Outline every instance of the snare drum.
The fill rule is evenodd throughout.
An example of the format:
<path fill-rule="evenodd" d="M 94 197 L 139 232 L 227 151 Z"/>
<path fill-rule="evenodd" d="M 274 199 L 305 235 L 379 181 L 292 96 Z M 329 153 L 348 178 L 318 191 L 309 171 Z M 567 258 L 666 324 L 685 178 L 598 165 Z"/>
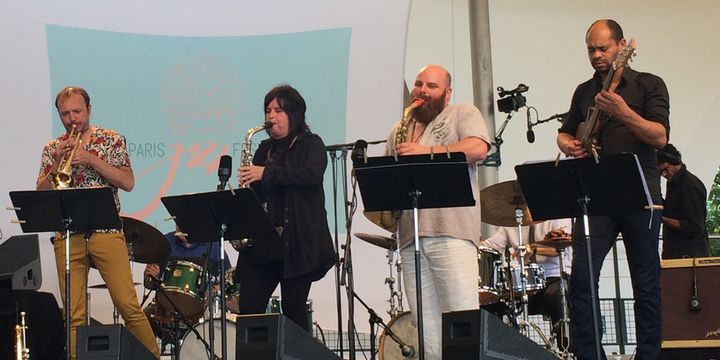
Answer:
<path fill-rule="evenodd" d="M 478 249 L 478 265 L 479 269 L 478 280 L 478 292 L 480 305 L 490 304 L 499 301 L 503 288 L 502 262 L 499 252 L 491 248 L 481 246 Z"/>
<path fill-rule="evenodd" d="M 225 300 L 228 311 L 238 314 L 239 313 L 240 283 L 235 283 L 233 279 L 235 268 L 232 268 L 226 272 L 225 279 Z"/>
<path fill-rule="evenodd" d="M 527 279 L 527 292 L 532 293 L 544 289 L 546 284 L 544 269 L 541 265 L 534 263 L 530 263 L 525 266 L 525 271 Z M 512 284 L 514 292 L 522 292 L 522 287 L 520 271 L 520 266 L 512 266 L 510 270 L 510 277 L 512 280 Z"/>
<path fill-rule="evenodd" d="M 406 344 L 418 349 L 418 332 L 413 317 L 410 312 L 406 311 L 399 314 L 391 319 L 386 328 L 383 332 L 379 339 L 378 354 L 380 360 L 392 360 L 396 359 L 400 360 L 407 359 L 401 352 L 400 345 L 387 334 L 389 328 L 392 332 L 395 335 Z"/>
<path fill-rule="evenodd" d="M 172 301 L 178 309 L 184 315 L 194 315 L 202 312 L 205 306 L 205 301 L 202 290 L 200 286 L 203 268 L 197 264 L 187 261 L 178 260 L 169 263 L 166 267 L 163 276 L 162 288 L 165 295 L 161 294 L 156 295 L 158 303 L 167 309 L 174 309 L 168 300 Z"/>

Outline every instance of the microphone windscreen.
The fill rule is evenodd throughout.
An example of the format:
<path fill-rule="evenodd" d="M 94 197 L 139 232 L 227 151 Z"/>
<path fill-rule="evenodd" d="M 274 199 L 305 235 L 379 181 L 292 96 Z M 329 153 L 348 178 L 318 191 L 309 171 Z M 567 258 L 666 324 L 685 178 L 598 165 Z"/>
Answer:
<path fill-rule="evenodd" d="M 230 175 L 232 171 L 232 157 L 228 155 L 225 155 L 221 156 L 218 168 L 218 176 L 221 178 L 229 179 Z"/>
<path fill-rule="evenodd" d="M 527 131 L 526 132 L 526 137 L 528 142 L 530 143 L 534 143 L 535 139 L 535 135 L 533 130 L 529 130 Z"/>

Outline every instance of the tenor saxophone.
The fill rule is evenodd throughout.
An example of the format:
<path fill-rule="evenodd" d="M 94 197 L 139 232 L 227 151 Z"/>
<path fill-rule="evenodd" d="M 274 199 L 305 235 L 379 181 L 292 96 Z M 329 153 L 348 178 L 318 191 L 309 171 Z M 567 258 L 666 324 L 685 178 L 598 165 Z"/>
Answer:
<path fill-rule="evenodd" d="M 252 166 L 252 137 L 257 133 L 271 127 L 274 124 L 266 120 L 262 125 L 255 127 L 249 129 L 246 133 L 242 147 L 241 154 L 241 167 Z M 246 248 L 250 241 L 250 239 L 244 238 L 246 239 L 230 240 L 232 247 L 237 251 Z M 247 184 L 241 184 L 240 188 L 246 188 L 250 186 Z"/>
<path fill-rule="evenodd" d="M 421 98 L 415 98 L 404 110 L 399 126 L 395 134 L 394 141 L 392 145 L 392 154 L 397 158 L 396 146 L 407 141 L 408 125 L 411 112 L 416 108 L 422 105 L 426 101 Z M 397 220 L 401 212 L 397 211 L 365 211 L 364 215 L 372 222 L 386 230 L 393 233 L 397 232 Z"/>

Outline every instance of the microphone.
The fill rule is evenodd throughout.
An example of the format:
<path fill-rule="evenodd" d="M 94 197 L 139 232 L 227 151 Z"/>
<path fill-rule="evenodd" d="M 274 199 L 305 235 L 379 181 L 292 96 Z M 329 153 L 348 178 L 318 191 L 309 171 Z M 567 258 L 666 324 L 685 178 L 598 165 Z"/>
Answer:
<path fill-rule="evenodd" d="M 401 354 L 405 357 L 411 357 L 415 355 L 415 348 L 411 345 L 407 345 L 407 344 L 401 346 Z"/>
<path fill-rule="evenodd" d="M 498 96 L 501 97 L 514 94 L 519 94 L 523 92 L 525 92 L 529 90 L 528 86 L 524 84 L 520 84 L 514 89 L 510 90 L 506 90 L 505 91 L 503 87 L 498 87 L 497 89 L 499 92 Z"/>
<path fill-rule="evenodd" d="M 351 155 L 351 158 L 354 164 L 361 162 L 365 162 L 367 158 L 367 150 L 368 142 L 362 139 L 360 139 L 355 142 Z"/>
<path fill-rule="evenodd" d="M 535 139 L 535 135 L 533 130 L 532 129 L 532 125 L 530 115 L 530 109 L 528 108 L 526 112 L 527 125 L 526 138 L 529 143 L 534 143 Z"/>
<path fill-rule="evenodd" d="M 218 168 L 218 175 L 220 183 L 218 185 L 217 190 L 223 190 L 226 186 L 231 174 L 232 170 L 232 157 L 228 155 L 221 156 Z"/>

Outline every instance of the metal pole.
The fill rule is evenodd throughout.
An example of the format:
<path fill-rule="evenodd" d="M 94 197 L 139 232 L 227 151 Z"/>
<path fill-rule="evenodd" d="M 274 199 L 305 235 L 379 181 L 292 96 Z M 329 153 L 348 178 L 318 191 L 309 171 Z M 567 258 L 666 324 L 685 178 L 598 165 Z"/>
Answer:
<path fill-rule="evenodd" d="M 495 134 L 495 116 L 493 91 L 492 60 L 488 0 L 468 0 L 470 36 L 470 42 L 474 104 L 481 112 L 486 121 L 486 125 L 490 135 Z M 498 169 L 480 166 L 477 173 L 479 189 L 481 189 L 498 182 Z M 481 224 L 481 234 L 490 234 L 495 230 L 491 225 Z"/>

